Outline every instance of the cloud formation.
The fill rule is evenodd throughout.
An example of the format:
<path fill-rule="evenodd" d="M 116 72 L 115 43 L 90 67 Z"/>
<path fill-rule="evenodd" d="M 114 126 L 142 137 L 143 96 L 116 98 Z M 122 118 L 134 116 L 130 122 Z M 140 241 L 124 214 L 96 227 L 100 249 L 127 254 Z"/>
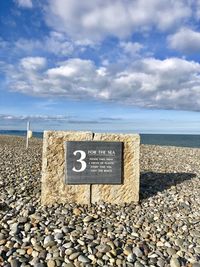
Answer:
<path fill-rule="evenodd" d="M 168 39 L 168 41 L 170 48 L 183 52 L 189 54 L 200 52 L 200 32 L 198 32 L 188 28 L 181 28 L 179 31 L 174 34 L 169 36 Z"/>
<path fill-rule="evenodd" d="M 26 8 L 32 8 L 33 6 L 32 0 L 16 0 L 17 4 L 21 7 Z"/>
<path fill-rule="evenodd" d="M 22 58 L 20 61 L 20 65 L 23 69 L 25 71 L 36 71 L 44 68 L 46 64 L 46 59 L 42 57 L 25 57 L 27 58 Z"/>
<path fill-rule="evenodd" d="M 18 115 L 4 114 L 0 114 L 0 118 L 1 122 L 5 122 L 10 123 L 8 122 L 15 123 L 19 122 L 21 123 L 25 123 L 28 121 L 30 121 L 32 123 L 46 123 L 50 122 L 51 123 L 53 122 L 63 124 L 82 124 L 106 124 L 110 123 L 109 124 L 119 121 L 122 121 L 122 118 L 104 117 L 102 117 L 94 119 L 81 119 L 74 118 L 70 116 L 58 115 L 53 116 L 49 115 L 29 115 L 31 116 L 23 115 Z"/>
<path fill-rule="evenodd" d="M 93 99 L 107 101 L 112 101 L 147 108 L 170 109 L 195 110 L 200 110 L 200 64 L 196 62 L 178 58 L 172 58 L 161 60 L 154 58 L 145 58 L 136 60 L 128 64 L 124 69 L 124 64 L 116 66 L 110 65 L 106 66 L 98 66 L 91 60 L 86 60 L 78 58 L 74 58 L 61 62 L 53 67 L 49 67 L 45 58 L 22 58 L 19 63 L 8 70 L 8 83 L 11 90 L 31 95 L 50 97 L 62 97 L 74 99 Z"/>
<path fill-rule="evenodd" d="M 143 45 L 140 43 L 136 42 L 132 42 L 128 41 L 130 42 L 120 42 L 120 47 L 123 49 L 124 53 L 128 54 L 130 56 L 134 56 L 138 55 L 143 48 Z"/>
<path fill-rule="evenodd" d="M 21 51 L 27 53 L 32 53 L 32 51 L 39 51 L 39 53 L 43 52 L 47 53 L 47 52 L 55 55 L 61 57 L 70 55 L 74 50 L 74 48 L 75 44 L 74 44 L 62 33 L 61 33 L 53 31 L 46 36 L 45 36 L 39 40 L 37 39 L 28 39 L 22 38 L 18 39 L 14 46 L 17 51 Z M 1 44 L 1 39 L 0 41 L 0 46 Z"/>
<path fill-rule="evenodd" d="M 190 4 L 186 4 L 184 0 L 169 1 L 165 0 L 162 1 L 158 0 L 134 0 L 136 1 L 128 0 L 125 1 L 121 0 L 111 0 L 107 1 L 97 0 L 90 1 L 90 0 L 81 1 L 77 0 L 62 0 L 56 1 L 52 0 L 48 0 L 48 4 L 46 7 L 46 23 L 57 31 L 64 32 L 74 40 L 84 42 L 93 42 L 102 40 L 107 36 L 114 36 L 120 38 L 128 37 L 134 32 L 141 30 L 145 32 L 154 27 L 160 31 L 164 31 L 177 26 L 191 16 L 192 10 Z"/>
<path fill-rule="evenodd" d="M 65 121 L 69 120 L 69 117 L 62 115 L 57 115 L 53 116 L 47 115 L 34 115 L 30 116 L 26 115 L 16 115 L 4 114 L 0 114 L 0 119 L 8 121 L 8 120 L 15 121 L 53 121 Z"/>
<path fill-rule="evenodd" d="M 195 26 L 199 19 L 199 2 L 191 0 L 162 1 L 158 0 L 109 0 L 105 1 L 99 0 L 87 0 L 83 1 L 75 0 L 49 0 L 45 1 L 15 0 L 20 9 L 15 15 L 16 20 L 21 18 L 21 14 L 30 13 L 30 24 L 36 31 L 29 36 L 29 26 L 23 25 L 21 29 L 24 34 L 17 35 L 17 40 L 6 38 L 0 38 L 0 44 L 2 59 L 0 66 L 7 78 L 6 85 L 9 90 L 33 96 L 51 98 L 106 101 L 126 104 L 146 108 L 192 110 L 200 110 L 199 90 L 200 86 L 200 65 L 197 57 L 183 57 L 200 51 L 200 34 Z M 34 10 L 21 10 L 21 8 L 32 8 L 34 2 Z M 180 53 L 185 53 L 179 59 Z M 40 18 L 37 25 L 36 18 Z"/>

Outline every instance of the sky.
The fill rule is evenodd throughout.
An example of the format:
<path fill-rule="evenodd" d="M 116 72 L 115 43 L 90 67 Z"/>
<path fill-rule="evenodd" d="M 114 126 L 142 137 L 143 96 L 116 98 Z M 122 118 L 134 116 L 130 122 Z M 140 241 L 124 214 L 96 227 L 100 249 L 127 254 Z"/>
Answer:
<path fill-rule="evenodd" d="M 103 132 L 171 133 L 194 134 L 200 134 L 200 0 L 194 0 L 91 0 L 0 0 L 0 130 L 24 130 L 29 119 L 33 131 L 54 130 L 89 130 Z"/>

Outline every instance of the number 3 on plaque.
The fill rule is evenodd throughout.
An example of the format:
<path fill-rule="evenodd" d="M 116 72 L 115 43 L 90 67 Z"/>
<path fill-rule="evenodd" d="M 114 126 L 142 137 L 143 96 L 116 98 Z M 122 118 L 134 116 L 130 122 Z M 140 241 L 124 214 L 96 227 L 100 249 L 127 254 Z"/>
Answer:
<path fill-rule="evenodd" d="M 76 160 L 76 161 L 81 163 L 81 167 L 78 171 L 74 166 L 72 170 L 75 172 L 82 172 L 86 169 L 87 165 L 85 161 L 84 160 L 86 157 L 86 153 L 84 151 L 80 150 L 77 150 L 73 152 L 73 155 L 77 156 L 75 155 L 78 153 L 80 154 L 80 158 Z"/>

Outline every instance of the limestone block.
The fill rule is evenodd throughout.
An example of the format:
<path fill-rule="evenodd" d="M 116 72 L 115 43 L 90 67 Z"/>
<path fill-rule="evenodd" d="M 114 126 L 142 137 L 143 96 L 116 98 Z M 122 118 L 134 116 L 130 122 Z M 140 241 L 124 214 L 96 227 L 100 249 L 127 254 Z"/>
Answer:
<path fill-rule="evenodd" d="M 124 170 L 123 177 L 123 185 L 93 185 L 91 190 L 92 194 L 91 198 L 93 203 L 102 201 L 111 203 L 116 204 L 120 204 L 126 202 L 128 203 L 133 202 L 137 202 L 139 199 L 139 155 L 140 139 L 139 135 L 135 134 L 121 134 L 95 133 L 93 140 L 96 141 L 116 141 L 124 143 L 123 160 L 123 165 L 124 163 L 123 170 Z"/>
<path fill-rule="evenodd" d="M 45 131 L 43 139 L 43 153 L 42 176 L 42 185 L 41 200 L 43 205 L 50 205 L 56 203 L 71 203 L 73 202 L 81 204 L 88 204 L 103 201 L 115 204 L 121 204 L 125 202 L 129 203 L 132 202 L 137 202 L 139 199 L 139 150 L 140 140 L 139 135 L 133 134 L 104 134 L 88 132 L 51 131 Z M 65 178 L 65 141 L 116 141 L 123 142 L 123 159 L 122 163 L 123 175 L 122 173 L 123 184 L 119 185 L 105 185 L 101 184 L 93 185 L 86 184 L 74 185 L 65 184 L 64 180 Z"/>
<path fill-rule="evenodd" d="M 43 138 L 43 153 L 42 176 L 41 201 L 43 205 L 50 205 L 56 203 L 70 203 L 74 202 L 82 204 L 90 204 L 90 185 L 68 185 L 64 183 L 65 173 L 65 152 L 64 141 L 88 141 L 92 140 L 93 136 L 93 132 L 80 132 L 58 131 L 45 131 Z"/>

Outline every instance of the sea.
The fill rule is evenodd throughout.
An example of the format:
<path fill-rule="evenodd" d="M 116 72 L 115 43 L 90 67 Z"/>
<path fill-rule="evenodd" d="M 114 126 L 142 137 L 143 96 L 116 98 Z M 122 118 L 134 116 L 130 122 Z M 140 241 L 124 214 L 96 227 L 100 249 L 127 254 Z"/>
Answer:
<path fill-rule="evenodd" d="M 140 134 L 141 140 L 141 144 L 155 145 L 166 146 L 174 146 L 183 147 L 200 148 L 200 135 L 196 135 L 176 134 Z M 11 135 L 22 136 L 26 136 L 26 131 L 8 130 L 0 130 L 0 135 Z M 39 138 L 43 138 L 43 133 L 41 132 L 33 132 L 33 137 Z"/>

